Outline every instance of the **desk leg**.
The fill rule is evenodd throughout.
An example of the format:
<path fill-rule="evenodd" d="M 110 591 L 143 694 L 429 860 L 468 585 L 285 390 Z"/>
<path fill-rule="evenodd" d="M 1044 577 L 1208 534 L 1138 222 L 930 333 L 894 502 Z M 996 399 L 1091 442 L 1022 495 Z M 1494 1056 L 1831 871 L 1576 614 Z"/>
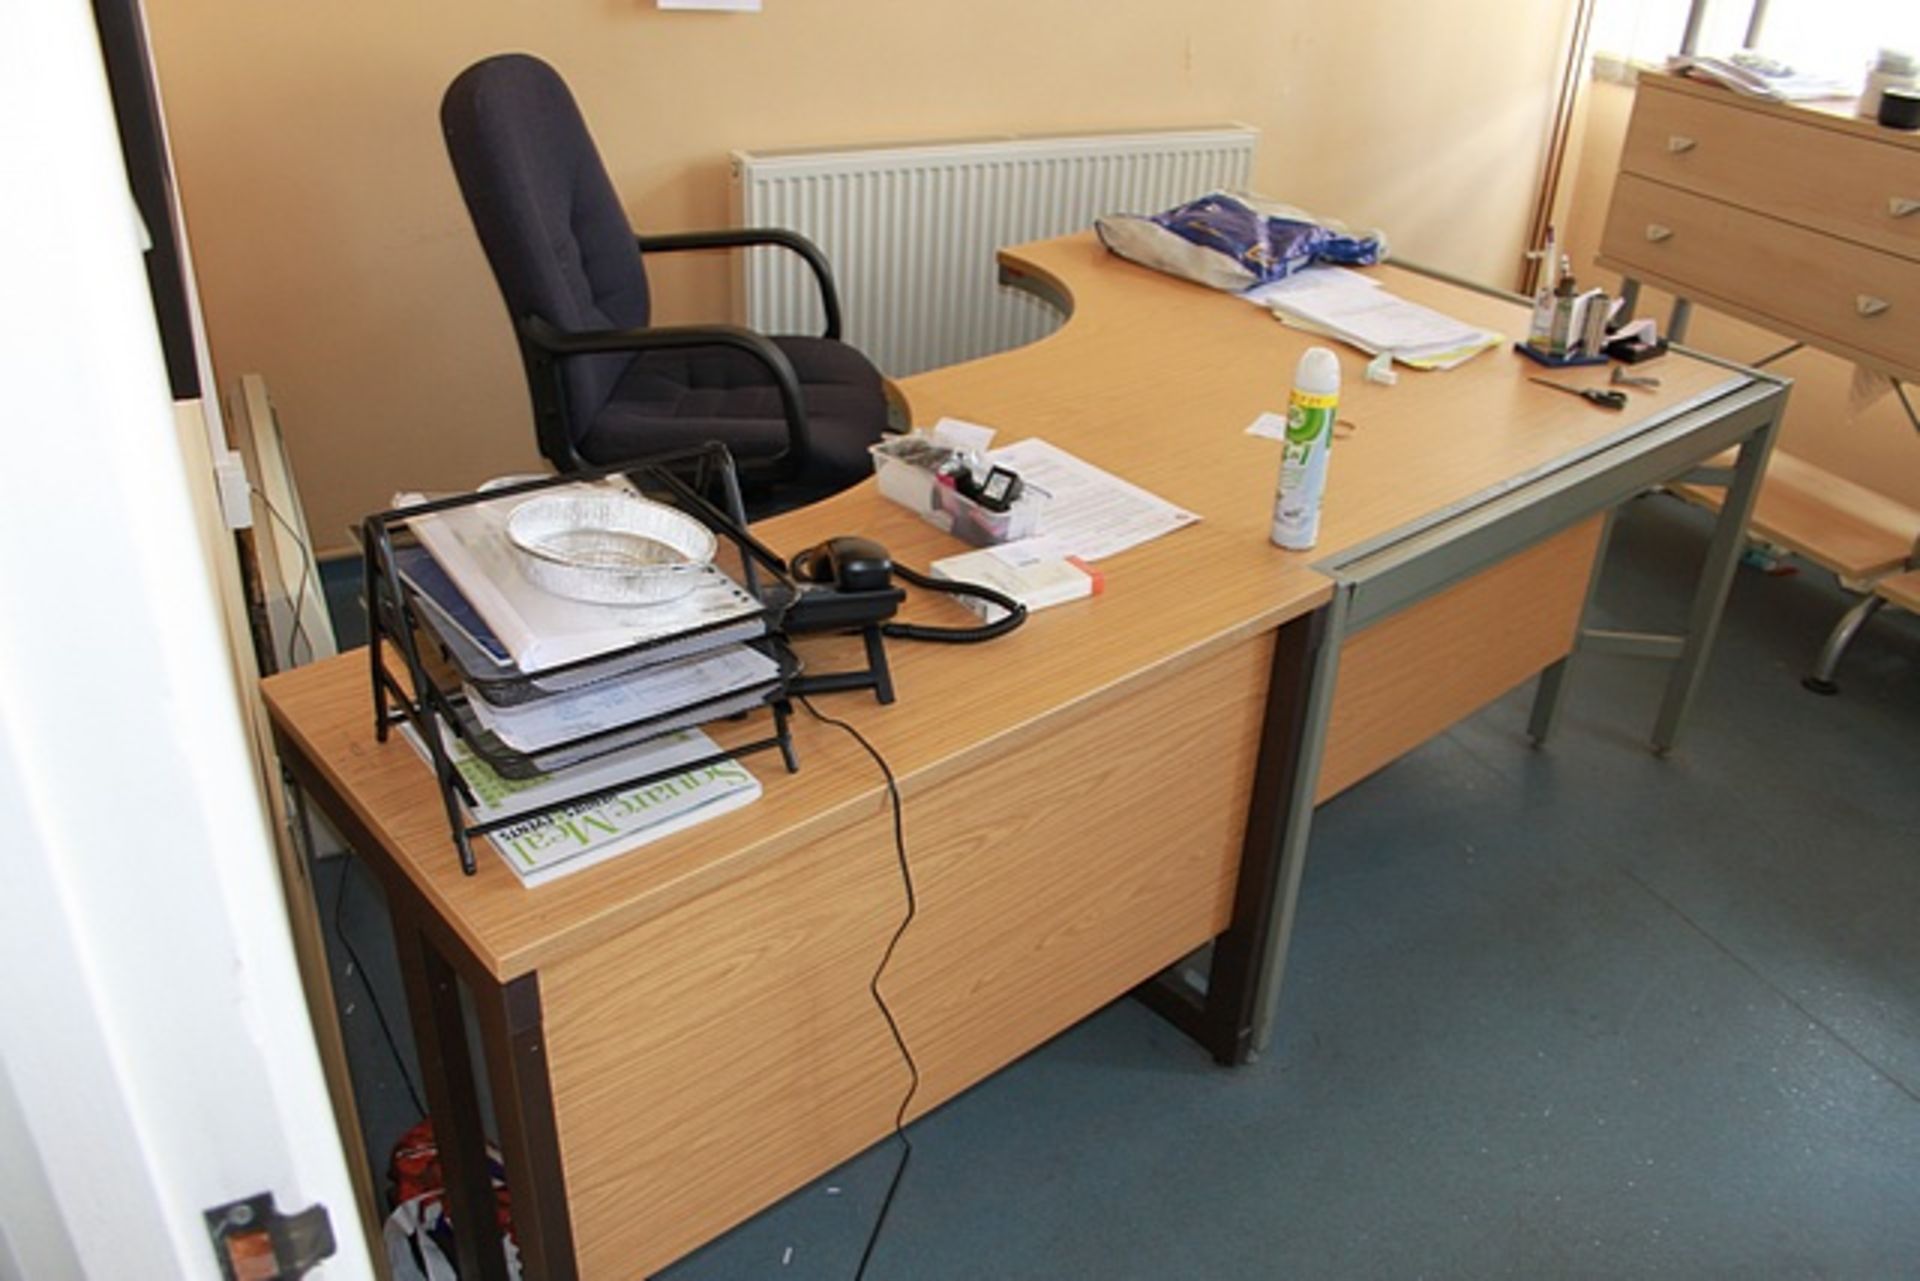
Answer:
<path fill-rule="evenodd" d="M 455 1228 L 456 1264 L 461 1276 L 492 1281 L 507 1281 L 508 1274 L 496 1222 L 495 1201 L 487 1169 L 484 1126 L 467 1039 L 456 972 L 398 903 L 392 905 L 395 940 L 405 983 L 418 1056 L 445 1182 L 446 1206 Z"/>
<path fill-rule="evenodd" d="M 1266 930 L 1250 963 L 1255 982 L 1249 994 L 1252 1014 L 1249 1057 L 1265 1052 L 1271 1044 L 1302 873 L 1304 869 L 1345 630 L 1349 590 L 1344 584 L 1337 587 L 1331 603 L 1320 613 L 1320 634 L 1303 679 L 1293 686 L 1302 721 L 1297 754 L 1273 791 L 1283 799 L 1271 827 L 1261 831 L 1272 851 L 1276 885 Z M 1256 814 L 1262 806 L 1256 798 Z"/>
<path fill-rule="evenodd" d="M 1543 746 L 1550 736 L 1559 716 L 1568 669 L 1574 655 L 1570 653 L 1541 672 L 1527 730 L 1535 746 Z M 1575 635 L 1571 643 L 1572 651 L 1577 651 L 1592 612 L 1619 508 L 1612 508 L 1606 513 L 1594 552 L 1585 599 L 1579 612 Z"/>
<path fill-rule="evenodd" d="M 420 1066 L 446 1184 L 446 1206 L 456 1227 L 457 1263 L 462 1276 L 507 1281 L 485 1152 L 485 1130 L 460 994 L 459 969 L 421 924 L 431 912 L 403 877 L 383 878 Z M 526 1281 L 575 1281 L 577 1273 L 553 1108 L 537 975 L 527 975 L 501 986 L 468 960 L 468 985 L 478 1017 L 512 1203 L 515 1235 Z M 355 852 L 376 851 L 380 845 L 356 814 L 343 804 L 296 745 L 276 737 L 281 757 L 295 784 L 296 795 L 311 798 Z"/>
<path fill-rule="evenodd" d="M 541 1281 L 574 1281 L 577 1277 L 550 1084 L 537 975 L 528 974 L 505 985 L 474 993 L 504 1161 L 509 1177 L 515 1235 L 524 1277 Z"/>
<path fill-rule="evenodd" d="M 1784 409 L 1782 395 L 1768 419 L 1741 444 L 1730 483 L 1699 578 L 1679 659 L 1669 678 L 1652 737 L 1653 750 L 1662 757 L 1671 752 L 1688 709 L 1698 689 L 1744 543 L 1748 520 L 1756 499 L 1764 467 Z"/>
<path fill-rule="evenodd" d="M 1329 697 L 1317 697 L 1320 679 L 1331 683 L 1331 659 L 1338 647 L 1328 642 L 1330 609 L 1322 609 L 1282 626 L 1276 637 L 1263 724 L 1230 927 L 1215 940 L 1203 993 L 1184 979 L 1179 966 L 1136 988 L 1136 996 L 1202 1044 L 1221 1065 L 1238 1066 L 1254 1058 L 1256 1025 L 1262 993 L 1269 982 L 1278 982 L 1275 957 L 1283 954 L 1298 883 L 1298 860 L 1288 863 L 1288 842 L 1302 806 L 1310 814 Z M 1297 838 L 1304 851 L 1303 823 Z"/>

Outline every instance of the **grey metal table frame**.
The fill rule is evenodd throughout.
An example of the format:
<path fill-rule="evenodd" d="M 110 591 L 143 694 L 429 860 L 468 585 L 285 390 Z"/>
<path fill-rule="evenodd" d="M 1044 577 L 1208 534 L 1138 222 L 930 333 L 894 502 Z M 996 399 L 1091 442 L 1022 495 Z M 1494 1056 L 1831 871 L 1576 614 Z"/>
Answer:
<path fill-rule="evenodd" d="M 1240 931 L 1253 948 L 1245 1035 L 1193 1033 L 1224 1063 L 1245 1062 L 1270 1048 L 1304 865 L 1342 646 L 1348 637 L 1596 514 L 1606 513 L 1572 653 L 1541 673 L 1528 731 L 1536 746 L 1546 743 L 1557 719 L 1571 661 L 1579 653 L 1608 652 L 1673 662 L 1652 735 L 1653 751 L 1663 757 L 1673 749 L 1699 685 L 1745 540 L 1745 530 L 1785 408 L 1792 381 L 1675 343 L 1671 352 L 1724 368 L 1742 381 L 1623 425 L 1619 431 L 1530 474 L 1316 564 L 1336 585 L 1317 629 L 1296 751 L 1287 749 L 1278 806 L 1270 796 L 1255 796 L 1242 861 L 1271 865 L 1274 881 L 1267 927 Z M 1601 630 L 1588 623 L 1619 504 L 1657 487 L 1683 482 L 1726 490 L 1698 579 L 1684 634 L 1662 635 Z M 1197 1019 L 1176 1009 L 1217 981 L 1215 954 L 1203 966 L 1185 961 L 1140 994 L 1192 1033 Z M 1047 281 L 1001 264 L 1000 280 L 1071 314 L 1072 300 Z M 1398 260 L 1400 267 L 1525 307 L 1532 300 L 1433 268 Z M 1731 468 L 1707 465 L 1730 447 L 1738 450 Z M 1267 732 L 1277 742 L 1290 736 L 1271 723 Z M 1185 1002 L 1166 996 L 1185 990 Z"/>
<path fill-rule="evenodd" d="M 1551 467 L 1317 565 L 1335 582 L 1325 634 L 1307 688 L 1305 750 L 1290 780 L 1277 836 L 1279 881 L 1254 995 L 1253 1054 L 1270 1047 L 1304 865 L 1342 645 L 1348 637 L 1596 514 L 1606 513 L 1573 652 L 1541 673 L 1528 731 L 1537 746 L 1546 742 L 1557 720 L 1571 660 L 1580 653 L 1604 652 L 1668 660 L 1673 664 L 1653 729 L 1652 748 L 1662 757 L 1673 750 L 1700 683 L 1744 542 L 1745 527 L 1784 411 L 1790 381 L 1693 351 L 1683 353 L 1724 367 L 1745 381 L 1633 423 L 1578 455 L 1557 460 Z M 1727 489 L 1695 588 L 1685 633 L 1665 635 L 1600 630 L 1590 626 L 1594 596 L 1618 506 L 1656 486 L 1683 482 Z M 1738 451 L 1732 467 L 1710 467 L 1707 461 L 1731 447 Z"/>

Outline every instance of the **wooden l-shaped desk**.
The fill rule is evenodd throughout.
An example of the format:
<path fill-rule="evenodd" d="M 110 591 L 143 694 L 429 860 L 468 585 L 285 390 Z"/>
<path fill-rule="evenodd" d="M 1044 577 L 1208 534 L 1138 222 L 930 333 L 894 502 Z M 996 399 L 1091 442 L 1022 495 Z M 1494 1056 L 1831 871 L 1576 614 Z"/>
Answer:
<path fill-rule="evenodd" d="M 1229 1064 L 1268 1043 L 1313 806 L 1527 679 L 1544 674 L 1532 731 L 1544 739 L 1574 643 L 1675 659 L 1653 737 L 1670 747 L 1714 633 L 1756 478 L 1786 399 L 1781 381 L 1677 352 L 1658 365 L 1663 384 L 1614 414 L 1527 382 L 1539 368 L 1502 349 L 1445 374 L 1404 373 L 1392 389 L 1364 383 L 1359 354 L 1341 349 L 1345 391 L 1318 549 L 1282 553 L 1266 537 L 1279 447 L 1244 431 L 1261 411 L 1281 409 L 1304 337 L 1243 302 L 1115 260 L 1084 234 L 1003 254 L 1009 280 L 1062 299 L 1070 321 L 1034 346 L 901 380 L 899 396 L 916 425 L 950 414 L 996 427 L 1003 442 L 1037 435 L 1201 515 L 1201 524 L 1106 560 L 1106 594 L 1043 611 L 1009 638 L 979 647 L 892 646 L 898 703 L 845 693 L 817 701 L 870 738 L 898 776 L 918 905 L 884 985 L 923 1076 L 912 1113 L 933 1108 L 1117 997 L 1137 988 Z M 798 774 L 763 768 L 759 803 L 628 856 L 530 892 L 483 848 L 477 877 L 460 875 L 430 773 L 399 739 L 376 745 L 363 656 L 347 656 L 269 679 L 265 693 L 290 772 L 384 881 L 457 1224 L 488 1223 L 481 1118 L 456 981 L 471 991 L 528 1276 L 626 1279 L 655 1271 L 888 1133 L 908 1076 L 867 987 L 905 905 L 883 779 L 860 749 L 834 728 L 797 715 Z M 1684 639 L 1580 632 L 1608 512 L 1623 499 L 1681 475 L 1730 487 Z M 858 531 L 921 567 L 956 545 L 866 486 L 756 528 L 783 553 Z M 1391 266 L 1379 272 L 1393 291 L 1507 333 L 1525 330 L 1517 304 Z M 463 1276 L 502 1276 L 500 1254 L 462 1232 Z M 1180 963 L 1211 943 L 1207 983 L 1185 982 Z M 802 647 L 810 665 L 835 666 L 832 640 Z M 1701 463 L 1732 446 L 1738 465 L 1702 475 Z M 1555 374 L 1566 382 L 1604 384 L 1603 369 Z M 935 617 L 958 607 L 915 600 L 910 611 Z"/>

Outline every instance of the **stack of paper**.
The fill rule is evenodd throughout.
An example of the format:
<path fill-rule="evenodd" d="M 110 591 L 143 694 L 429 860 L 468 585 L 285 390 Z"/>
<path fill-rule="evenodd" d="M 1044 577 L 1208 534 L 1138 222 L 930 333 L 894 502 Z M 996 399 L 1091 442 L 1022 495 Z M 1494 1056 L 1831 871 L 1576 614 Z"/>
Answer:
<path fill-rule="evenodd" d="M 781 663 L 760 641 L 766 634 L 765 607 L 717 567 L 708 565 L 706 579 L 680 600 L 622 608 L 578 602 L 551 594 L 522 576 L 505 535 L 505 522 L 519 498 L 424 513 L 407 521 L 420 545 L 395 548 L 395 568 L 456 672 L 434 676 L 448 697 L 462 747 L 503 778 L 524 781 L 620 753 L 674 731 L 762 706 L 784 678 Z"/>
<path fill-rule="evenodd" d="M 529 674 L 650 641 L 747 618 L 761 612 L 761 604 L 718 569 L 710 566 L 706 579 L 681 599 L 632 607 L 586 604 L 548 593 L 522 576 L 504 532 L 505 519 L 518 499 L 460 507 L 410 519 L 409 526 L 514 665 Z M 395 504 L 402 507 L 422 501 L 418 494 L 401 494 Z"/>
<path fill-rule="evenodd" d="M 1858 77 L 1842 77 L 1825 73 L 1800 70 L 1750 50 L 1743 50 L 1724 56 L 1675 55 L 1668 60 L 1668 71 L 1699 78 L 1711 79 L 1750 96 L 1777 101 L 1807 101 L 1854 97 L 1859 87 Z"/>
<path fill-rule="evenodd" d="M 1506 341 L 1500 333 L 1474 326 L 1401 298 L 1380 287 L 1377 281 L 1359 272 L 1324 268 L 1303 272 L 1244 296 L 1269 308 L 1279 319 L 1350 344 L 1373 356 L 1388 352 L 1395 361 L 1419 369 L 1448 369 Z"/>
<path fill-rule="evenodd" d="M 460 670 L 483 689 L 489 702 L 506 704 L 584 688 L 661 663 L 766 635 L 765 621 L 757 614 L 691 635 L 660 641 L 641 650 L 623 650 L 603 659 L 532 674 L 523 673 L 501 641 L 424 546 L 397 546 L 393 553 L 398 576 L 410 587 L 435 636 L 445 645 Z"/>
<path fill-rule="evenodd" d="M 626 727 L 643 727 L 676 711 L 698 707 L 706 718 L 708 708 L 728 695 L 743 692 L 761 695 L 779 678 L 780 668 L 772 658 L 743 644 L 732 644 L 703 653 L 646 667 L 621 679 L 611 679 L 547 697 L 509 705 L 494 705 L 469 687 L 469 702 L 478 723 L 515 751 L 531 754 Z"/>

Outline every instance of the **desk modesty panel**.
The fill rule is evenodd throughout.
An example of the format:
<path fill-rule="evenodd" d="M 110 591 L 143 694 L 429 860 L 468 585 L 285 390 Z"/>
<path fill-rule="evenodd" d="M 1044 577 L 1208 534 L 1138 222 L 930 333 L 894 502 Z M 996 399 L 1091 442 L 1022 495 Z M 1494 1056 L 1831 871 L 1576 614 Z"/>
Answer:
<path fill-rule="evenodd" d="M 1320 548 L 1287 554 L 1266 539 L 1279 446 L 1244 433 L 1258 412 L 1283 408 L 1290 371 L 1308 340 L 1246 303 L 1118 261 L 1082 235 L 1009 252 L 1010 267 L 1072 299 L 1071 321 L 1034 346 L 901 381 L 897 394 L 916 425 L 950 414 L 997 428 L 1005 442 L 1037 435 L 1199 514 L 1201 524 L 1105 560 L 1106 593 L 1041 611 L 1013 635 L 983 646 L 890 646 L 900 701 L 884 708 L 862 694 L 815 700 L 869 736 L 898 776 L 920 907 L 885 982 L 925 1078 L 914 1109 L 934 1107 L 1238 923 L 1244 842 L 1271 794 L 1254 786 L 1275 717 L 1301 716 L 1314 696 L 1308 668 L 1282 660 L 1335 600 L 1341 564 L 1444 529 L 1744 382 L 1742 375 L 1679 355 L 1661 363 L 1665 386 L 1614 415 L 1524 381 L 1536 368 L 1498 351 L 1447 374 L 1408 374 L 1391 390 L 1362 383 L 1360 354 L 1340 350 L 1353 435 L 1336 443 Z M 361 655 L 275 676 L 265 688 L 288 764 L 386 883 L 399 927 L 445 958 L 475 993 L 494 1082 L 511 1182 L 534 1189 L 529 1248 L 545 1276 L 632 1277 L 656 1270 L 885 1135 L 907 1079 L 866 986 L 904 906 L 885 791 L 873 763 L 837 730 L 796 714 L 797 775 L 755 757 L 762 800 L 670 839 L 529 892 L 483 845 L 477 876 L 460 876 L 430 776 L 403 741 L 375 744 Z M 1595 546 L 1587 511 L 1571 512 L 1524 549 L 1458 565 L 1458 581 L 1345 637 L 1327 770 L 1357 778 L 1569 650 Z M 834 534 L 863 533 L 920 567 L 956 545 L 866 485 L 756 528 L 787 555 Z M 1388 267 L 1387 286 L 1480 323 L 1523 333 L 1521 307 Z M 839 638 L 802 640 L 809 671 L 853 665 L 855 646 Z M 419 1007 L 416 1032 L 456 1077 L 465 1055 Z M 915 594 L 906 612 L 935 622 L 967 618 L 957 605 Z M 1440 696 L 1409 720 L 1396 681 Z"/>
<path fill-rule="evenodd" d="M 622 1276 L 660 1266 L 865 1148 L 890 1130 L 908 1075 L 866 988 L 904 904 L 888 816 L 877 812 L 855 827 L 804 847 L 689 907 L 638 927 L 610 946 L 543 970 L 541 980 L 560 1142 L 583 1277 Z M 919 914 L 902 939 L 883 988 L 922 1073 L 910 1116 L 937 1106 L 1227 929 L 1258 737 L 1271 639 L 1256 636 L 1137 693 L 1072 718 L 965 774 L 914 792 L 905 821 Z"/>

